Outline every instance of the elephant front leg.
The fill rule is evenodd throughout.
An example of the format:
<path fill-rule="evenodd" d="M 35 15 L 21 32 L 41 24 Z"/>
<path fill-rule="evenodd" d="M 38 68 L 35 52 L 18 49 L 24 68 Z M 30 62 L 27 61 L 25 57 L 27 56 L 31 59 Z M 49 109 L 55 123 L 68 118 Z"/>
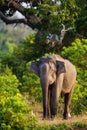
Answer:
<path fill-rule="evenodd" d="M 50 105 L 51 113 L 51 117 L 53 120 L 56 114 L 57 114 L 58 106 L 57 92 L 57 90 L 55 85 L 54 83 L 52 87 L 51 85 L 51 100 Z"/>

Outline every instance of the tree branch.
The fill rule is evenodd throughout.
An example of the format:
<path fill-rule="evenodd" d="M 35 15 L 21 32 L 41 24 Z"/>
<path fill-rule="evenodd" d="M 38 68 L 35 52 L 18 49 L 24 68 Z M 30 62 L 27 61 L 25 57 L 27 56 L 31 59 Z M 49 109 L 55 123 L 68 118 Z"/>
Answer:
<path fill-rule="evenodd" d="M 20 12 L 21 14 L 25 15 L 25 11 L 24 13 L 25 8 L 20 4 L 15 2 L 15 1 L 12 0 L 8 2 L 9 7 L 11 7 Z M 9 0 L 5 0 L 7 1 Z"/>
<path fill-rule="evenodd" d="M 29 22 L 28 24 L 27 19 L 12 19 L 5 17 L 5 16 L 0 10 L 0 18 L 7 24 L 22 23 L 27 24 L 28 26 Z"/>
<path fill-rule="evenodd" d="M 0 16 L 1 20 L 5 22 L 7 24 L 21 23 L 25 24 L 29 26 L 33 29 L 36 27 L 35 22 L 35 20 L 33 16 L 31 19 L 29 19 L 23 18 L 25 19 L 21 18 L 23 19 L 17 19 L 19 18 L 15 19 L 7 18 L 0 10 Z"/>
<path fill-rule="evenodd" d="M 23 15 L 25 16 L 25 19 L 13 19 L 7 18 L 2 12 L 4 11 L 0 11 L 0 18 L 7 24 L 21 23 L 23 23 L 31 27 L 32 28 L 38 28 L 38 25 L 42 24 L 41 23 L 41 22 L 40 18 L 34 15 L 31 15 L 27 13 L 24 11 L 25 9 L 21 4 L 16 2 L 17 1 L 10 0 L 12 1 L 6 0 L 5 0 L 4 5 L 4 6 L 8 5 L 9 8 L 13 8 L 13 9 L 18 11 Z"/>
<path fill-rule="evenodd" d="M 52 47 L 54 47 L 57 43 L 57 45 L 61 45 L 65 35 L 67 31 L 72 30 L 70 29 L 74 29 L 71 27 L 67 29 L 65 29 L 65 25 L 63 23 L 62 26 L 64 28 L 62 28 L 60 36 L 59 36 L 55 34 L 49 34 L 46 38 L 46 44 L 48 44 Z"/>

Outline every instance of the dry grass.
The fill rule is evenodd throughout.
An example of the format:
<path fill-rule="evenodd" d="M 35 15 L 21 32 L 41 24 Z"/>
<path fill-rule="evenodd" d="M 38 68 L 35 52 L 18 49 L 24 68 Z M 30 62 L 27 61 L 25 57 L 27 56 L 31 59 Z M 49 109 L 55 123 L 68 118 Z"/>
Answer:
<path fill-rule="evenodd" d="M 80 115 L 78 116 L 74 116 L 67 120 L 63 120 L 63 119 L 59 117 L 57 119 L 57 117 L 53 120 L 42 120 L 42 117 L 38 118 L 38 123 L 44 125 L 44 124 L 47 125 L 54 125 L 55 123 L 55 125 L 63 123 L 69 123 L 67 124 L 79 122 L 87 124 L 87 115 Z"/>
<path fill-rule="evenodd" d="M 38 119 L 38 123 L 42 125 L 45 125 L 43 124 L 48 125 L 55 125 L 63 123 L 69 123 L 67 124 L 79 122 L 84 123 L 86 123 L 87 125 L 87 112 L 86 114 L 75 116 L 77 115 L 73 116 L 67 120 L 63 120 L 62 117 L 55 117 L 55 119 L 53 120 L 42 120 L 43 115 L 42 104 L 34 104 L 33 106 L 32 104 L 32 109 L 35 114 L 36 115 Z"/>

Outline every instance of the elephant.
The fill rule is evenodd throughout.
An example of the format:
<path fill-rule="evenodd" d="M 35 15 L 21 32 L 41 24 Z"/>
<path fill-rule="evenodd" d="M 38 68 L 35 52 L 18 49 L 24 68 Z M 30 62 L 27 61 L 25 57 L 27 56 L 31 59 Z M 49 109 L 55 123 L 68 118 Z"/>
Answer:
<path fill-rule="evenodd" d="M 35 74 L 39 76 L 40 77 L 40 81 L 42 89 L 43 105 L 43 119 L 54 119 L 54 118 L 58 111 L 58 102 L 59 96 L 65 97 L 64 98 L 64 106 L 63 119 L 67 119 L 71 116 L 70 113 L 69 107 L 70 105 L 71 99 L 75 84 L 76 80 L 76 69 L 75 67 L 69 60 L 65 59 L 59 55 L 55 54 L 53 54 L 46 57 L 45 56 L 41 57 L 39 61 L 32 62 L 30 66 L 30 72 Z"/>

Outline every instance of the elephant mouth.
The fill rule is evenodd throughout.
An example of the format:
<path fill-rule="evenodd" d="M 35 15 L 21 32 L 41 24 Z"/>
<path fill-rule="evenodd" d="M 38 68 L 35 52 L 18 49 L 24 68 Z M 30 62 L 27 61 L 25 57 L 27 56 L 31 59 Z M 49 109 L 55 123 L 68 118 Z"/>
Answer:
<path fill-rule="evenodd" d="M 48 86 L 50 87 L 50 88 L 55 86 L 56 83 L 54 82 Z"/>
<path fill-rule="evenodd" d="M 49 77 L 49 84 L 51 85 L 55 83 L 56 81 L 56 76 L 57 75 L 53 74 Z"/>

